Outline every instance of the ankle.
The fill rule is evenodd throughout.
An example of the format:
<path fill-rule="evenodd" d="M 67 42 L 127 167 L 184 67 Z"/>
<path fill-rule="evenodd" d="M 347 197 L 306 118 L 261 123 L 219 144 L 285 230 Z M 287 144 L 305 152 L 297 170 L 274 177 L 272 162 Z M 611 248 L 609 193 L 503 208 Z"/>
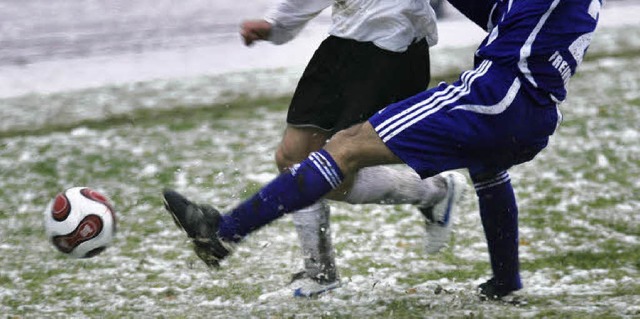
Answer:
<path fill-rule="evenodd" d="M 496 300 L 508 295 L 515 291 L 519 290 L 523 287 L 519 278 L 517 279 L 506 281 L 492 277 L 492 278 L 483 283 L 478 286 L 479 292 L 482 297 L 487 299 Z"/>

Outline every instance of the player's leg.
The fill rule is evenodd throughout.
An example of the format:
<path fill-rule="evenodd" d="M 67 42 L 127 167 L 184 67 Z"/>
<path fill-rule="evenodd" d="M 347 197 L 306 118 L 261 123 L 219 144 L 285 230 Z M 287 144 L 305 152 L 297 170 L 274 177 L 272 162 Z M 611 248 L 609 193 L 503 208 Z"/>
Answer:
<path fill-rule="evenodd" d="M 366 166 L 401 163 L 399 159 L 380 141 L 370 124 L 367 122 L 340 132 L 321 150 L 313 153 L 306 159 L 278 176 L 254 195 L 226 214 L 222 215 L 209 206 L 195 204 L 174 191 L 168 190 L 164 192 L 165 207 L 193 240 L 197 255 L 210 266 L 215 266 L 233 250 L 234 245 L 253 232 L 288 213 L 304 208 L 315 202 L 340 185 L 344 177 L 349 175 Z"/>
<path fill-rule="evenodd" d="M 317 127 L 309 126 L 295 126 L 288 124 L 283 134 L 281 141 L 276 150 L 275 159 L 279 171 L 281 172 L 298 163 L 305 159 L 310 153 L 321 149 L 329 138 L 331 133 L 328 131 Z"/>
<path fill-rule="evenodd" d="M 206 207 L 194 204 L 174 192 L 165 192 L 165 204 L 193 240 L 197 248 L 208 251 L 209 265 L 215 265 L 229 253 L 229 248 L 249 234 L 285 214 L 309 205 L 339 186 L 344 178 L 367 166 L 405 162 L 423 177 L 431 176 L 443 171 L 465 167 L 474 168 L 473 172 L 487 172 L 481 166 L 506 168 L 531 159 L 543 148 L 556 127 L 558 117 L 555 104 L 541 105 L 519 90 L 519 79 L 509 71 L 498 67 L 492 70 L 492 62 L 484 61 L 474 70 L 465 72 L 454 85 L 443 85 L 388 107 L 371 118 L 368 122 L 340 132 L 322 150 L 313 153 L 306 159 L 279 176 L 248 200 L 223 216 L 212 212 Z"/>
<path fill-rule="evenodd" d="M 346 191 L 335 191 L 329 194 L 327 198 L 336 199 L 336 193 L 341 200 L 353 204 L 410 204 L 415 205 L 424 217 L 426 234 L 425 251 L 429 254 L 434 254 L 446 247 L 451 236 L 451 230 L 457 207 L 466 191 L 467 187 L 467 178 L 462 174 L 455 171 L 447 171 L 434 176 L 423 179 L 414 171 L 403 165 L 401 166 L 376 166 L 363 168 L 356 174 L 352 185 L 345 187 Z M 349 182 L 345 180 L 344 185 Z"/>
<path fill-rule="evenodd" d="M 426 251 L 433 254 L 445 247 L 449 237 L 454 211 L 467 183 L 465 177 L 455 171 L 424 179 L 406 167 L 395 167 L 373 166 L 359 171 L 354 179 L 345 180 L 339 190 L 332 192 L 327 198 L 357 204 L 413 204 L 424 214 L 427 233 Z M 345 128 L 370 117 L 382 108 L 425 90 L 430 80 L 430 65 L 429 48 L 425 39 L 410 45 L 406 52 L 400 53 L 385 51 L 370 43 L 358 43 L 359 54 L 350 66 L 353 70 L 345 73 L 343 101 L 344 105 L 335 125 L 339 128 Z"/>
<path fill-rule="evenodd" d="M 292 217 L 302 248 L 304 256 L 304 271 L 297 273 L 294 277 L 290 286 L 293 290 L 294 296 L 308 297 L 320 294 L 340 286 L 331 239 L 329 212 L 329 207 L 321 200 L 294 213 Z M 282 159 L 282 154 L 286 150 L 286 142 L 289 141 L 286 134 L 279 149 L 277 158 Z M 332 138 L 334 142 L 344 146 L 350 145 L 344 141 L 343 135 L 339 135 Z M 290 138 L 292 133 L 300 130 L 291 127 L 287 130 Z M 299 147 L 300 143 L 304 144 L 304 141 L 298 140 L 294 147 Z M 284 164 L 290 167 L 292 163 L 284 163 L 280 160 L 278 164 Z M 416 183 L 422 185 L 421 180 Z M 324 132 L 315 132 L 319 135 Z M 292 159 L 292 155 L 286 158 Z M 288 151 L 293 150 L 289 147 Z M 380 168 L 383 166 L 375 166 Z"/>
<path fill-rule="evenodd" d="M 276 161 L 281 171 L 307 157 L 310 152 L 319 150 L 329 136 L 328 127 L 331 133 L 363 121 L 384 106 L 424 90 L 429 82 L 429 49 L 425 40 L 413 43 L 405 53 L 388 52 L 372 44 L 345 39 L 331 38 L 319 47 L 297 87 L 289 111 L 287 121 L 289 125 L 278 148 Z M 427 252 L 436 252 L 445 246 L 448 233 L 437 232 L 441 229 L 449 229 L 450 223 L 440 223 L 448 219 L 456 203 L 447 199 L 458 194 L 447 192 L 447 178 L 440 176 L 422 181 L 417 174 L 406 170 L 377 166 L 358 173 L 354 183 L 352 178 L 347 178 L 343 183 L 342 191 L 334 191 L 329 199 L 344 200 L 346 192 L 349 203 L 413 204 L 433 214 L 427 214 L 431 219 L 426 218 L 428 233 Z M 290 286 L 295 289 L 301 284 L 308 288 L 299 289 L 301 294 L 311 294 L 314 287 L 322 291 L 338 278 L 330 233 L 329 206 L 322 202 L 318 202 L 292 215 L 303 252 L 305 269 Z M 312 279 L 321 285 L 314 286 Z M 380 184 L 380 180 L 388 181 Z"/>
<path fill-rule="evenodd" d="M 345 129 L 357 123 L 362 123 L 382 108 L 425 90 L 430 80 L 430 66 L 429 47 L 425 39 L 410 45 L 404 53 L 392 52 L 381 49 L 372 43 L 351 41 L 348 49 L 355 52 L 341 79 L 343 85 L 341 105 L 336 105 L 335 113 L 340 115 L 335 120 L 334 132 Z M 370 167 L 356 174 L 354 179 L 346 179 L 339 190 L 328 195 L 330 199 L 344 201 L 354 204 L 420 204 L 434 202 L 443 197 L 446 190 L 432 187 L 438 185 L 430 181 L 424 184 L 417 174 L 394 167 Z M 379 183 L 382 179 L 386 183 Z"/>
<path fill-rule="evenodd" d="M 429 79 L 429 49 L 425 39 L 411 45 L 405 53 L 390 52 L 379 48 L 372 43 L 361 42 L 333 37 L 329 37 L 318 49 L 307 66 L 293 96 L 287 117 L 288 126 L 276 153 L 276 162 L 281 171 L 303 160 L 313 151 L 319 150 L 332 133 L 364 120 L 384 106 L 426 89 Z M 386 200 L 398 203 L 409 203 L 429 208 L 439 201 L 446 201 L 446 183 L 423 182 L 417 175 L 378 166 L 358 175 L 366 177 L 357 180 L 355 192 L 363 194 L 366 189 L 369 196 L 355 196 L 351 203 L 382 203 Z M 324 284 L 336 281 L 338 277 L 335 262 L 334 252 L 331 243 L 328 205 L 318 202 L 300 211 L 292 216 L 303 250 L 305 269 L 300 279 L 310 278 Z M 386 180 L 397 180 L 390 188 L 369 188 L 372 178 L 365 178 L 370 174 L 377 177 L 386 173 Z M 332 199 L 341 199 L 342 192 L 334 191 Z M 344 184 L 353 185 L 351 177 Z"/>
<path fill-rule="evenodd" d="M 498 299 L 522 288 L 519 270 L 518 235 L 518 208 L 509 175 L 506 170 L 495 174 L 473 174 L 472 178 L 478 199 L 481 219 L 486 237 L 493 277 L 479 287 L 481 296 L 490 299 Z"/>
<path fill-rule="evenodd" d="M 290 285 L 293 293 L 302 296 L 308 296 L 329 290 L 339 286 L 339 279 L 335 262 L 335 258 L 330 229 L 330 208 L 322 199 L 308 207 L 298 210 L 292 217 L 301 247 L 304 264 L 304 270 L 295 274 Z M 288 125 L 276 152 L 276 164 L 281 172 L 302 161 L 312 152 L 321 149 L 329 137 L 329 131 L 310 126 L 300 127 Z"/>
<path fill-rule="evenodd" d="M 343 46 L 348 45 L 348 40 L 329 36 L 318 48 L 309 62 L 297 86 L 288 109 L 287 125 L 275 156 L 277 167 L 281 173 L 307 158 L 311 152 L 320 150 L 332 134 L 342 103 L 343 81 L 337 79 L 342 79 L 344 71 L 349 65 L 347 61 L 350 51 Z M 304 270 L 294 275 L 290 284 L 285 290 L 275 292 L 275 294 L 297 292 L 302 295 L 325 291 L 327 287 L 334 288 L 339 284 L 334 251 L 331 241 L 330 224 L 330 207 L 322 199 L 293 214 L 292 218 L 299 240 L 303 256 Z"/>
<path fill-rule="evenodd" d="M 462 80 L 451 86 L 441 86 L 385 108 L 363 124 L 357 125 L 337 133 L 322 150 L 312 153 L 308 158 L 281 174 L 257 193 L 225 215 L 216 214 L 206 207 L 194 204 L 175 192 L 166 191 L 164 195 L 166 207 L 187 232 L 200 252 L 210 249 L 209 258 L 199 257 L 213 267 L 229 253 L 228 248 L 256 230 L 287 213 L 308 206 L 338 187 L 346 176 L 353 174 L 363 167 L 401 162 L 397 154 L 402 155 L 402 160 L 424 177 L 434 175 L 442 171 L 464 167 L 466 163 L 460 155 L 459 145 L 463 141 L 450 134 L 463 125 L 474 127 L 466 122 L 467 117 L 451 117 L 444 106 L 451 108 L 457 100 L 439 100 L 440 96 L 451 96 L 451 92 L 464 96 L 464 89 L 470 87 L 473 80 L 487 72 L 488 65 L 484 64 L 479 69 L 467 72 L 462 76 Z M 416 125 L 405 125 L 417 114 L 413 111 L 432 116 Z"/>
<path fill-rule="evenodd" d="M 373 166 L 360 169 L 351 182 L 346 181 L 342 184 L 346 186 L 340 190 L 330 193 L 327 197 L 334 200 L 343 201 L 352 204 L 389 204 L 393 205 L 402 204 L 408 204 L 430 206 L 434 205 L 446 196 L 446 178 L 438 176 L 422 180 L 419 175 L 407 167 L 401 166 Z"/>
<path fill-rule="evenodd" d="M 347 107 L 343 98 L 350 82 L 345 78 L 352 70 L 353 55 L 358 53 L 353 48 L 355 41 L 329 36 L 318 48 L 309 62 L 297 86 L 288 110 L 286 130 L 276 152 L 276 163 L 281 172 L 306 159 L 310 153 L 320 150 L 334 132 L 342 111 Z M 339 286 L 339 278 L 335 260 L 335 255 L 331 240 L 330 215 L 330 207 L 322 199 L 293 214 L 292 218 L 299 240 L 303 256 L 304 270 L 295 274 L 287 289 L 275 293 L 292 292 L 304 296 L 320 293 Z"/>
<path fill-rule="evenodd" d="M 280 175 L 264 187 L 260 191 L 225 215 L 221 215 L 208 207 L 194 204 L 175 192 L 166 191 L 164 195 L 166 207 L 193 240 L 200 258 L 212 266 L 216 266 L 220 260 L 227 256 L 235 243 L 240 242 L 244 237 L 285 214 L 308 206 L 337 188 L 345 177 L 353 174 L 364 167 L 401 162 L 400 157 L 424 178 L 443 171 L 470 166 L 475 158 L 465 156 L 464 148 L 485 147 L 493 142 L 479 136 L 474 129 L 478 127 L 489 130 L 489 134 L 493 136 L 494 123 L 476 122 L 476 116 L 458 112 L 452 113 L 457 105 L 464 102 L 474 81 L 488 72 L 491 63 L 483 63 L 478 69 L 464 73 L 461 80 L 450 86 L 441 86 L 390 106 L 363 123 L 337 133 L 322 150 L 313 153 L 306 159 Z M 484 82 L 494 82 L 493 77 Z M 475 98 L 469 98 L 468 102 L 474 102 Z M 512 140 L 506 135 L 505 140 Z"/>
<path fill-rule="evenodd" d="M 482 298 L 491 299 L 499 299 L 522 288 L 519 266 L 518 206 L 507 168 L 530 160 L 547 146 L 548 138 L 556 128 L 559 120 L 556 104 L 550 100 L 546 106 L 529 98 L 529 95 L 518 90 L 517 94 L 508 95 L 503 101 L 512 102 L 483 105 L 464 105 L 458 109 L 472 116 L 487 117 L 481 114 L 492 114 L 483 123 L 488 127 L 493 127 L 493 134 L 504 138 L 495 139 L 495 144 L 501 145 L 500 148 L 477 157 L 469 168 L 478 199 L 480 214 L 488 249 L 492 271 L 492 278 L 478 287 Z M 515 78 L 508 90 L 512 92 L 518 87 L 519 80 Z"/>
<path fill-rule="evenodd" d="M 506 116 L 512 118 L 515 127 L 522 127 L 525 133 L 514 130 L 508 136 L 512 136 L 514 142 L 507 152 L 494 152 L 495 156 L 487 156 L 484 160 L 489 165 L 480 165 L 480 167 L 470 168 L 470 172 L 478 199 L 481 220 L 487 243 L 492 271 L 492 277 L 486 282 L 478 286 L 481 297 L 488 299 L 499 299 L 513 292 L 522 288 L 522 284 L 519 270 L 518 207 L 510 177 L 505 168 L 530 160 L 546 146 L 548 139 L 546 134 L 551 134 L 557 125 L 559 118 L 556 107 L 552 104 L 548 106 L 526 106 L 514 116 L 508 112 Z M 526 136 L 536 131 L 544 132 L 539 137 Z M 516 118 L 528 120 L 529 127 L 524 123 L 518 123 Z"/>
<path fill-rule="evenodd" d="M 456 83 L 411 99 L 408 107 L 402 106 L 402 113 L 393 106 L 389 107 L 390 115 L 374 116 L 370 121 L 386 145 L 419 173 L 426 175 L 451 168 L 450 164 L 470 168 L 478 196 L 481 217 L 488 245 L 494 277 L 480 287 L 482 295 L 488 298 L 500 298 L 521 287 L 518 258 L 518 208 L 506 168 L 530 160 L 545 147 L 549 136 L 556 128 L 558 117 L 555 105 L 551 100 L 548 105 L 540 105 L 539 101 L 532 100 L 526 91 L 520 89 L 520 80 L 508 70 L 484 60 L 475 70 L 464 73 Z"/>

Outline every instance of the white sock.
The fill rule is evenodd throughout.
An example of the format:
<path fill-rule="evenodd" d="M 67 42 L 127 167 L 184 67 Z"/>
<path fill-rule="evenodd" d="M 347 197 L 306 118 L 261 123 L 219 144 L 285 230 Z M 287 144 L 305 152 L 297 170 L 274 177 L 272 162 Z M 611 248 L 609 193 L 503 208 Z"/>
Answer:
<path fill-rule="evenodd" d="M 432 206 L 446 196 L 446 180 L 439 175 L 422 180 L 418 174 L 409 169 L 403 169 L 400 167 L 378 166 L 363 168 L 356 175 L 353 186 L 346 196 L 344 201 L 352 204 L 411 204 L 423 206 Z"/>
<path fill-rule="evenodd" d="M 297 211 L 292 214 L 292 218 L 298 235 L 304 257 L 304 265 L 307 275 L 318 280 L 325 282 L 334 282 L 338 277 L 335 262 L 335 256 L 332 244 L 329 218 L 330 212 L 330 208 L 321 200 L 312 205 Z"/>

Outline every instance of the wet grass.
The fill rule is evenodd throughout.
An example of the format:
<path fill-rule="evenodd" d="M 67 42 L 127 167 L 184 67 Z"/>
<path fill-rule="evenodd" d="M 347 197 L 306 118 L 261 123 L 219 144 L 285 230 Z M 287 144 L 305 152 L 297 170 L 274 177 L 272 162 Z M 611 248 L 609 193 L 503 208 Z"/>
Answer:
<path fill-rule="evenodd" d="M 562 106 L 565 120 L 548 147 L 537 159 L 510 171 L 520 204 L 521 250 L 525 289 L 517 294 L 525 303 L 480 302 L 475 294 L 476 285 L 489 277 L 490 271 L 473 191 L 463 201 L 450 247 L 435 257 L 422 254 L 423 224 L 413 207 L 334 204 L 332 216 L 334 242 L 345 287 L 326 297 L 312 300 L 293 300 L 288 297 L 259 300 L 260 295 L 284 287 L 290 274 L 299 269 L 301 259 L 292 223 L 286 217 L 249 238 L 219 271 L 208 269 L 197 260 L 184 237 L 163 210 L 158 193 L 165 186 L 178 188 L 197 200 L 212 203 L 225 210 L 258 189 L 266 176 L 275 174 L 271 155 L 280 136 L 289 97 L 261 98 L 242 97 L 224 104 L 140 110 L 98 119 L 4 131 L 0 133 L 0 202 L 0 313 L 8 318 L 211 318 L 215 317 L 324 318 L 413 318 L 436 317 L 467 318 L 630 318 L 640 316 L 640 248 L 640 220 L 636 212 L 640 209 L 640 150 L 638 129 L 640 100 L 637 94 L 640 62 L 632 42 L 614 54 L 599 53 L 587 56 L 584 72 L 571 83 L 571 98 Z M 118 212 L 119 230 L 114 245 L 95 259 L 71 260 L 52 249 L 42 230 L 42 210 L 53 196 L 66 187 L 87 185 L 103 191 L 112 199 Z"/>

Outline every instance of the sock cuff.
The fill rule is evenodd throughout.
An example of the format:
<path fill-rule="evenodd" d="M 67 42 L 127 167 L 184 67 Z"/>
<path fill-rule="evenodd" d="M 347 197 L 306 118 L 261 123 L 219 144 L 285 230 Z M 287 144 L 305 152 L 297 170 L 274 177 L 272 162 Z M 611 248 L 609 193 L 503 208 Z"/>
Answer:
<path fill-rule="evenodd" d="M 476 192 L 496 186 L 505 183 L 510 182 L 510 177 L 507 171 L 503 171 L 487 179 L 481 180 L 483 181 L 474 182 L 474 187 L 476 191 Z"/>
<path fill-rule="evenodd" d="M 329 153 L 326 150 L 322 149 L 316 152 L 312 152 L 309 156 L 308 159 L 313 166 L 318 170 L 331 186 L 334 190 L 341 184 L 344 177 L 340 169 L 335 161 Z"/>
<path fill-rule="evenodd" d="M 324 199 L 321 199 L 316 202 L 315 203 L 304 208 L 300 209 L 296 211 L 296 214 L 301 213 L 310 212 L 315 213 L 315 212 L 328 209 L 328 206 Z"/>
<path fill-rule="evenodd" d="M 292 220 L 296 227 L 304 227 L 304 226 L 321 228 L 319 225 L 328 225 L 329 222 L 330 208 L 328 205 L 321 200 L 305 208 L 298 210 L 292 214 Z"/>

